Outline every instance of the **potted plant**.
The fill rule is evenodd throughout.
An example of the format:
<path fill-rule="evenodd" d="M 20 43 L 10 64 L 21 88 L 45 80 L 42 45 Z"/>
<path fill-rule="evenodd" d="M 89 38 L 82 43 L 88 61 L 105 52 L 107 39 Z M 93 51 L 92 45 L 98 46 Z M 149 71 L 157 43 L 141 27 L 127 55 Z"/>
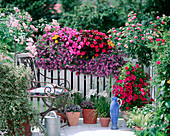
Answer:
<path fill-rule="evenodd" d="M 15 67 L 9 64 L 2 64 L 0 63 L 0 100 L 1 104 L 0 109 L 0 117 L 1 125 L 0 131 L 8 133 L 9 136 L 12 135 L 22 135 L 31 136 L 30 123 L 35 123 L 37 115 L 35 111 L 32 108 L 30 102 L 29 104 L 28 93 L 27 91 L 30 87 L 30 82 L 31 70 L 29 69 L 25 69 L 25 66 Z"/>
<path fill-rule="evenodd" d="M 81 107 L 83 110 L 82 109 L 83 119 L 83 123 L 88 124 L 96 124 L 97 122 L 97 113 L 95 109 L 96 109 L 95 105 L 96 99 L 97 89 L 90 89 L 86 97 L 88 98 L 81 103 Z"/>
<path fill-rule="evenodd" d="M 80 114 L 81 110 L 81 107 L 79 105 L 75 104 L 71 104 L 67 105 L 65 109 L 66 115 L 69 121 L 71 127 L 72 126 L 77 126 L 79 121 Z"/>
<path fill-rule="evenodd" d="M 150 78 L 148 74 L 143 72 L 142 68 L 137 64 L 135 65 L 130 64 L 132 63 L 127 63 L 123 68 L 119 77 L 117 76 L 115 76 L 116 81 L 114 85 L 113 86 L 113 93 L 114 95 L 122 100 L 122 104 L 120 108 L 123 113 L 124 120 L 127 121 L 127 115 L 128 111 L 132 111 L 133 107 L 137 106 L 138 107 L 144 106 L 145 105 L 150 102 L 151 102 L 155 101 L 151 98 L 150 91 L 150 84 L 147 82 L 151 79 Z"/>
<path fill-rule="evenodd" d="M 103 96 L 101 92 L 100 94 L 99 92 L 99 95 L 102 95 L 97 101 L 96 104 L 96 108 L 97 114 L 99 118 L 99 120 L 101 124 L 102 127 L 108 127 L 108 126 L 110 122 L 110 99 L 108 98 Z"/>
<path fill-rule="evenodd" d="M 154 106 L 150 104 L 148 104 L 144 107 L 138 108 L 137 106 L 133 108 L 132 112 L 131 113 L 127 122 L 128 126 L 128 127 L 133 128 L 131 127 L 135 127 L 136 131 L 139 131 L 145 129 L 145 128 L 147 125 L 149 120 L 154 117 L 155 111 L 153 110 L 155 110 Z"/>

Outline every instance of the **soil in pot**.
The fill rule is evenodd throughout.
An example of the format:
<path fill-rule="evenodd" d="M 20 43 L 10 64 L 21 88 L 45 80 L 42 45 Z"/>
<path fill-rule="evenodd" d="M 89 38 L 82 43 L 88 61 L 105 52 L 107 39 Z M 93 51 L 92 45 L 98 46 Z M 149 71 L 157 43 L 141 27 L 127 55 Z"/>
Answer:
<path fill-rule="evenodd" d="M 110 118 L 109 117 L 107 118 L 100 118 L 99 120 L 101 124 L 102 127 L 108 127 L 110 122 Z"/>
<path fill-rule="evenodd" d="M 70 126 L 77 126 L 79 121 L 80 113 L 81 112 L 66 112 L 66 115 L 68 119 Z"/>
<path fill-rule="evenodd" d="M 83 115 L 83 123 L 88 124 L 96 124 L 97 122 L 97 112 L 93 109 L 83 109 L 82 113 Z"/>

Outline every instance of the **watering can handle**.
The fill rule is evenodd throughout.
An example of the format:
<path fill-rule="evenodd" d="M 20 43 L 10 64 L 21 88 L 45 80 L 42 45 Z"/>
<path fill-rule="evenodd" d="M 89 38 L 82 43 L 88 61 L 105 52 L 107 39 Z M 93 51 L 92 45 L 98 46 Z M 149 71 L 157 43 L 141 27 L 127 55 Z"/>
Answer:
<path fill-rule="evenodd" d="M 50 115 L 48 114 L 53 113 L 56 119 L 57 117 L 56 112 L 52 111 L 51 111 L 46 115 Z"/>
<path fill-rule="evenodd" d="M 122 100 L 119 98 L 116 99 L 120 101 L 120 103 L 119 107 L 121 107 L 122 103 Z"/>

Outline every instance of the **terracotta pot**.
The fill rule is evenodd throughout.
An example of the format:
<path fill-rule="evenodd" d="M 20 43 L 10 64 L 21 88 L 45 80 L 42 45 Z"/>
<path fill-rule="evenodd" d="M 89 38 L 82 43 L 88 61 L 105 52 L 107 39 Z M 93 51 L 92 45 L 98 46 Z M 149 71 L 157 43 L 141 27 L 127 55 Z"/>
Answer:
<path fill-rule="evenodd" d="M 97 122 L 97 112 L 93 109 L 83 109 L 82 113 L 83 115 L 83 123 L 88 124 L 96 124 Z"/>
<path fill-rule="evenodd" d="M 66 115 L 70 124 L 70 126 L 77 126 L 79 121 L 80 113 L 81 112 L 66 112 Z"/>
<path fill-rule="evenodd" d="M 56 112 L 57 115 L 61 117 L 60 122 L 61 123 L 63 123 L 63 120 L 65 124 L 66 123 L 66 119 L 64 115 L 62 113 L 58 113 Z"/>
<path fill-rule="evenodd" d="M 101 124 L 102 127 L 108 127 L 110 122 L 110 118 L 109 117 L 107 118 L 100 118 L 99 120 Z"/>
<path fill-rule="evenodd" d="M 29 123 L 30 122 L 25 122 L 21 124 L 20 124 L 19 128 L 21 131 L 22 132 L 17 132 L 19 133 L 18 136 L 23 136 L 23 134 L 26 136 L 32 136 L 31 127 Z M 12 132 L 14 136 L 15 136 L 15 132 L 16 133 L 14 129 L 14 125 L 12 121 L 13 120 L 10 120 L 8 121 L 9 125 L 9 129 L 10 129 L 14 132 Z M 24 130 L 22 131 L 22 127 L 24 127 Z M 20 120 L 18 121 L 20 122 Z"/>
<path fill-rule="evenodd" d="M 141 131 L 143 129 L 140 127 L 136 126 L 135 129 L 137 131 Z"/>
<path fill-rule="evenodd" d="M 131 112 L 131 111 L 122 111 L 122 115 L 123 119 L 127 122 L 128 118 L 129 120 L 129 116 Z M 129 114 L 129 112 L 130 112 L 130 113 Z"/>

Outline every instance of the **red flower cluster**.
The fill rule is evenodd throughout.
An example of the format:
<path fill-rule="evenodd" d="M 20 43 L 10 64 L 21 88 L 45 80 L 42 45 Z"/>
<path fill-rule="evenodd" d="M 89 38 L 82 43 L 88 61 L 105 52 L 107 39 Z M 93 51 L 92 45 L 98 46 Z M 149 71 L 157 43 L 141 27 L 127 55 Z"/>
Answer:
<path fill-rule="evenodd" d="M 83 44 L 83 48 L 81 48 L 81 55 L 80 57 L 82 58 L 89 59 L 97 57 L 102 53 L 108 53 L 113 50 L 112 49 L 111 43 L 110 45 L 108 41 L 108 36 L 105 35 L 107 34 L 97 31 L 99 30 L 80 30 L 80 34 L 82 38 Z"/>
<path fill-rule="evenodd" d="M 150 84 L 146 82 L 149 80 L 150 76 L 146 73 L 143 73 L 141 69 L 137 63 L 136 66 L 134 66 L 129 63 L 123 68 L 123 69 L 120 77 L 117 76 L 115 77 L 116 81 L 115 85 L 113 85 L 113 92 L 111 93 L 116 94 L 114 95 L 122 100 L 122 103 L 121 110 L 129 110 L 135 106 L 141 107 L 142 106 L 143 106 L 149 102 L 148 99 L 151 96 L 149 92 L 149 86 Z M 154 101 L 151 97 L 150 101 Z"/>

